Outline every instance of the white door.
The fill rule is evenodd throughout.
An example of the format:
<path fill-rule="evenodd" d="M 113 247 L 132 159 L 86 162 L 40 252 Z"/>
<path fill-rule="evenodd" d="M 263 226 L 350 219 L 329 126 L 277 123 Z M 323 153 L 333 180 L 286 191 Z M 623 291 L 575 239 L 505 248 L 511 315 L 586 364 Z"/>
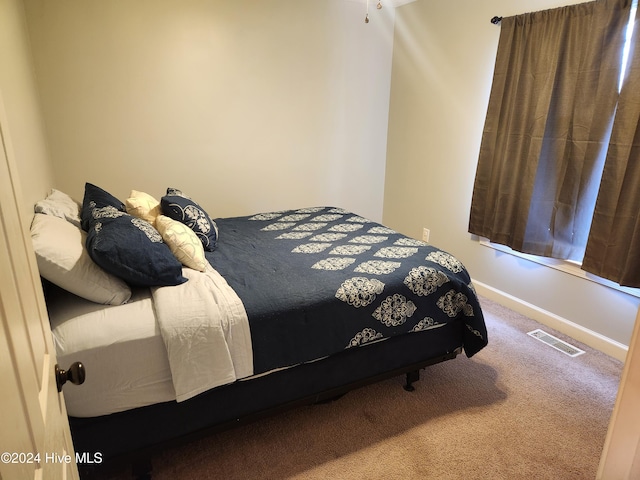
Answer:
<path fill-rule="evenodd" d="M 0 480 L 20 479 L 78 479 L 78 474 L 63 395 L 57 391 L 55 372 L 56 359 L 39 276 L 28 230 L 20 212 L 21 192 L 9 139 L 3 105 L 0 97 Z M 68 365 L 60 365 L 65 370 Z"/>
<path fill-rule="evenodd" d="M 597 476 L 598 480 L 614 479 L 619 480 L 630 480 L 640 478 L 640 411 L 638 407 L 640 396 L 640 309 L 637 316 L 631 341 L 627 355 L 619 389 L 603 451 Z"/>

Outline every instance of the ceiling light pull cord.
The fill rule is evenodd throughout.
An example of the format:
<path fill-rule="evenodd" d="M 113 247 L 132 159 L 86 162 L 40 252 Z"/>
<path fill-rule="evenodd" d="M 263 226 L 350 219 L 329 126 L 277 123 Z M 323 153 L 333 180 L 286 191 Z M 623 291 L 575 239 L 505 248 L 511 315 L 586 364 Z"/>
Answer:
<path fill-rule="evenodd" d="M 366 8 L 365 23 L 369 23 L 369 0 L 366 0 Z M 381 1 L 378 1 L 376 7 L 378 10 L 382 9 L 382 6 Z"/>

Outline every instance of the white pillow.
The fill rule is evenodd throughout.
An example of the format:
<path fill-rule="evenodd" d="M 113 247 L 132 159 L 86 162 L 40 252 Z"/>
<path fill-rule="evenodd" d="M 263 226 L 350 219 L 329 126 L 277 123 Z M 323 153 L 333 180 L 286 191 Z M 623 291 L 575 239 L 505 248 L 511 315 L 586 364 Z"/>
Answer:
<path fill-rule="evenodd" d="M 93 302 L 104 304 L 118 305 L 126 303 L 131 296 L 131 291 L 128 285 L 122 280 L 106 272 L 90 258 L 85 247 L 86 233 L 79 228 L 57 216 L 36 213 L 31 226 L 31 236 L 39 270 L 42 277 L 70 292 Z"/>
<path fill-rule="evenodd" d="M 65 219 L 80 228 L 80 205 L 67 194 L 56 189 L 52 189 L 51 193 L 43 200 L 38 201 L 35 206 L 35 212 L 56 216 Z"/>
<path fill-rule="evenodd" d="M 129 198 L 125 202 L 126 210 L 128 214 L 142 219 L 148 222 L 155 227 L 156 217 L 161 214 L 160 202 L 150 195 L 144 192 L 132 190 Z"/>
<path fill-rule="evenodd" d="M 200 240 L 192 229 L 182 223 L 164 215 L 159 215 L 156 219 L 156 227 L 165 242 L 169 247 L 176 258 L 184 265 L 195 270 L 204 271 L 208 262 L 207 261 L 204 252 L 204 248 Z"/>

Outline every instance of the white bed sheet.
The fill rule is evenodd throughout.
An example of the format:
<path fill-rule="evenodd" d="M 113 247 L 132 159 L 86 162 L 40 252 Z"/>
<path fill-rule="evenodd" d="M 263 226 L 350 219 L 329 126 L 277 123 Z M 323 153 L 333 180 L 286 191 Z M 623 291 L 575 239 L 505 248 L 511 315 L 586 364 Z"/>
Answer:
<path fill-rule="evenodd" d="M 99 305 L 61 290 L 55 292 L 54 298 L 47 302 L 58 364 L 66 370 L 74 361 L 82 361 L 86 370 L 85 384 L 78 386 L 68 383 L 63 388 L 68 414 L 77 417 L 99 416 L 157 403 L 176 400 L 167 353 L 155 316 L 151 294 L 148 289 L 134 290 L 131 300 L 124 305 L 110 306 Z"/>
<path fill-rule="evenodd" d="M 242 301 L 215 269 L 208 265 L 204 273 L 183 267 L 183 276 L 189 280 L 181 285 L 151 288 L 156 319 L 167 351 L 177 401 L 181 402 L 210 389 L 253 375 L 253 357 L 251 336 L 246 312 Z"/>

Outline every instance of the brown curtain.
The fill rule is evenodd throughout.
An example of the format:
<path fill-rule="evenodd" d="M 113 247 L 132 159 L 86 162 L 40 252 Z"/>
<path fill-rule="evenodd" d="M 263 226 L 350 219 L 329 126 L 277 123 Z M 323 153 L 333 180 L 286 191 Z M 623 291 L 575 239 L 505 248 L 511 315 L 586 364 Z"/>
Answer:
<path fill-rule="evenodd" d="M 585 270 L 614 281 L 624 286 L 640 287 L 640 36 L 637 27 L 632 43 L 628 73 L 622 88 L 599 192 L 595 208 L 591 230 L 582 267 Z"/>
<path fill-rule="evenodd" d="M 526 253 L 569 259 L 582 259 L 598 184 L 618 95 L 618 84 L 622 49 L 631 0 L 601 0 L 544 11 L 503 18 L 492 87 L 476 173 L 469 225 L 470 232 Z"/>

